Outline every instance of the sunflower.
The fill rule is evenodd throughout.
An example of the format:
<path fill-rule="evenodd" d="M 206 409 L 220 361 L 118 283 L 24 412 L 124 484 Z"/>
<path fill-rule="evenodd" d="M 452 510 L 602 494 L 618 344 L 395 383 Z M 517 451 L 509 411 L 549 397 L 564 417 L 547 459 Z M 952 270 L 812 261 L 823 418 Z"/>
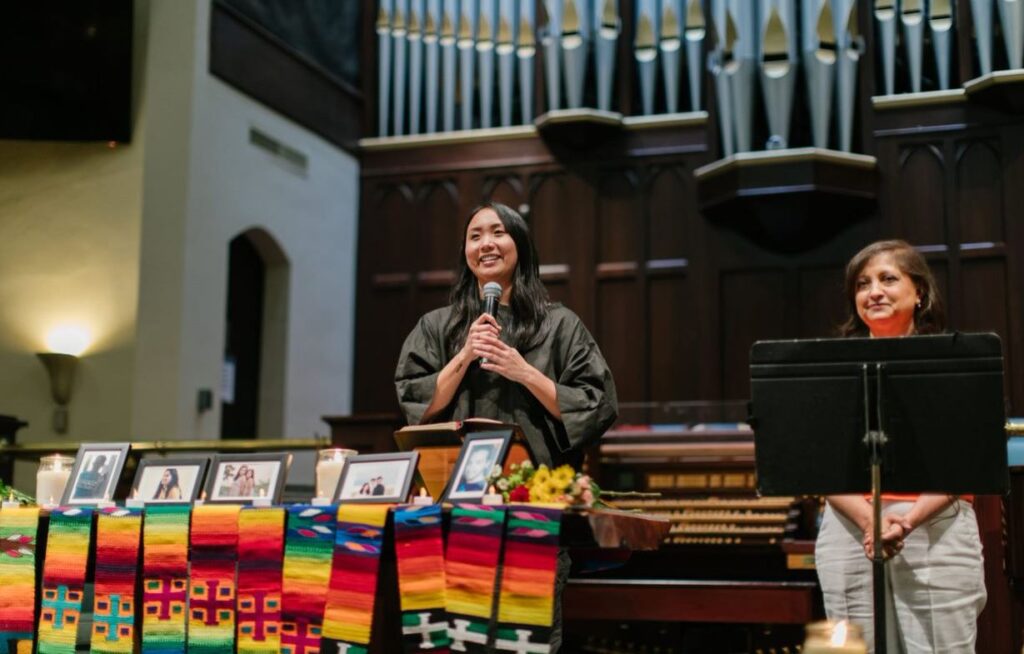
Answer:
<path fill-rule="evenodd" d="M 575 477 L 575 472 L 571 466 L 567 465 L 563 465 L 555 469 L 551 474 L 552 483 L 556 484 L 560 490 L 566 490 L 571 484 Z"/>
<path fill-rule="evenodd" d="M 531 486 L 536 485 L 544 485 L 548 483 L 551 478 L 551 473 L 546 465 L 541 465 L 530 479 Z"/>

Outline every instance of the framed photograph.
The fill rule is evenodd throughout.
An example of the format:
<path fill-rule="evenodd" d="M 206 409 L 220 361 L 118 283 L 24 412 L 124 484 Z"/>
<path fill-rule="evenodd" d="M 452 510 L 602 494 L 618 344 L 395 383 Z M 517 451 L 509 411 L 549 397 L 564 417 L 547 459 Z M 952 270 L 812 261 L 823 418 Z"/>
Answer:
<path fill-rule="evenodd" d="M 77 453 L 73 470 L 61 501 L 62 505 L 88 505 L 112 499 L 130 447 L 130 443 L 82 443 Z"/>
<path fill-rule="evenodd" d="M 276 453 L 246 454 L 218 454 L 214 459 L 211 471 L 207 479 L 205 493 L 205 501 L 209 503 L 250 503 L 257 498 L 271 498 L 272 503 L 279 504 L 291 456 L 288 452 Z"/>
<path fill-rule="evenodd" d="M 336 501 L 340 503 L 352 502 L 371 503 L 399 503 L 407 500 L 412 481 L 416 471 L 419 455 L 418 451 L 354 456 L 347 461 L 338 485 Z"/>
<path fill-rule="evenodd" d="M 133 483 L 130 497 L 140 500 L 147 504 L 172 503 L 190 503 L 194 502 L 203 486 L 203 482 L 209 463 L 209 457 L 192 457 L 188 458 L 150 458 L 141 460 Z"/>
<path fill-rule="evenodd" d="M 506 455 L 513 436 L 513 430 L 480 431 L 466 435 L 452 474 L 444 493 L 443 501 L 456 501 L 481 500 L 487 491 L 487 480 L 494 466 L 503 466 Z"/>

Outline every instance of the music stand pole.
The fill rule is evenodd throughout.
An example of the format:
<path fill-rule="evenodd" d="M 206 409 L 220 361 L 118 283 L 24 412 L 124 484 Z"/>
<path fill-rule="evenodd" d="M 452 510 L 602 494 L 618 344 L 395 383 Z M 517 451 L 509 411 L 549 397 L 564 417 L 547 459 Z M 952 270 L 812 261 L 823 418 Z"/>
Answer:
<path fill-rule="evenodd" d="M 873 513 L 873 592 L 875 647 L 876 654 L 886 654 L 886 587 L 884 554 L 881 545 L 881 520 L 882 516 L 881 493 L 881 472 L 882 448 L 887 440 L 884 430 L 882 392 L 882 378 L 883 364 L 875 362 L 876 384 L 876 413 L 878 429 L 872 431 L 870 416 L 870 398 L 868 364 L 862 364 L 862 375 L 864 396 L 865 428 L 864 444 L 868 447 L 870 452 L 872 505 Z"/>

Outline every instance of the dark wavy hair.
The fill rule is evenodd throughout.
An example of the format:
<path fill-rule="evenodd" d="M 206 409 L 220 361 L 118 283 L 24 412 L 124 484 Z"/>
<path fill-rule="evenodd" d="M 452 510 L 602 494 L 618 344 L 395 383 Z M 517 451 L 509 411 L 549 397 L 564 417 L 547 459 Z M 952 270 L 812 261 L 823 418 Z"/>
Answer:
<path fill-rule="evenodd" d="M 931 334 L 940 333 L 945 330 L 945 315 L 943 303 L 930 268 L 924 258 L 912 245 L 902 240 L 885 240 L 872 243 L 861 250 L 847 264 L 845 278 L 845 288 L 848 318 L 839 328 L 840 335 L 845 337 L 866 336 L 870 333 L 868 327 L 861 319 L 858 313 L 856 300 L 857 280 L 865 267 L 872 258 L 880 254 L 891 254 L 899 270 L 910 277 L 920 297 L 920 306 L 915 308 L 913 319 L 915 334 Z"/>
<path fill-rule="evenodd" d="M 169 492 L 171 488 L 179 487 L 180 492 L 179 481 L 179 476 L 176 468 L 166 468 L 164 472 L 169 472 L 171 478 L 166 487 L 166 491 Z M 152 499 L 161 499 L 160 496 L 161 490 L 165 489 L 161 478 L 161 483 L 158 483 L 156 491 Z"/>
<path fill-rule="evenodd" d="M 464 344 L 470 324 L 478 318 L 483 309 L 478 282 L 466 261 L 465 248 L 466 235 L 471 221 L 481 211 L 489 209 L 494 211 L 515 244 L 518 260 L 513 276 L 510 299 L 511 321 L 505 328 L 506 342 L 522 352 L 532 346 L 547 314 L 549 301 L 548 293 L 540 279 L 539 268 L 539 259 L 526 222 L 518 212 L 500 203 L 490 202 L 478 206 L 471 211 L 462 230 L 456 263 L 457 277 L 450 293 L 451 314 L 446 331 L 446 344 L 449 354 L 455 353 Z"/>

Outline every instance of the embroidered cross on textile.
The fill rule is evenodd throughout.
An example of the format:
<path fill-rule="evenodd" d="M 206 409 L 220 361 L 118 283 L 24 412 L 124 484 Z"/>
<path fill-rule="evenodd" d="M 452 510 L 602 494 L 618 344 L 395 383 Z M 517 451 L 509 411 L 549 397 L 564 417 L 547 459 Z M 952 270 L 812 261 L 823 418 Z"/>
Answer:
<path fill-rule="evenodd" d="M 93 510 L 89 508 L 63 508 L 51 511 L 47 545 L 43 573 L 40 618 L 38 629 L 38 654 L 75 654 L 76 634 L 82 610 L 87 561 L 91 542 Z"/>
<path fill-rule="evenodd" d="M 0 577 L 3 581 L 4 592 L 0 593 L 0 650 L 10 641 L 27 648 L 31 652 L 36 621 L 35 609 L 36 601 L 36 541 L 39 519 L 39 507 L 19 507 L 0 510 Z"/>
<path fill-rule="evenodd" d="M 237 654 L 278 654 L 280 647 L 285 510 L 279 507 L 244 507 L 239 516 L 237 596 Z"/>

